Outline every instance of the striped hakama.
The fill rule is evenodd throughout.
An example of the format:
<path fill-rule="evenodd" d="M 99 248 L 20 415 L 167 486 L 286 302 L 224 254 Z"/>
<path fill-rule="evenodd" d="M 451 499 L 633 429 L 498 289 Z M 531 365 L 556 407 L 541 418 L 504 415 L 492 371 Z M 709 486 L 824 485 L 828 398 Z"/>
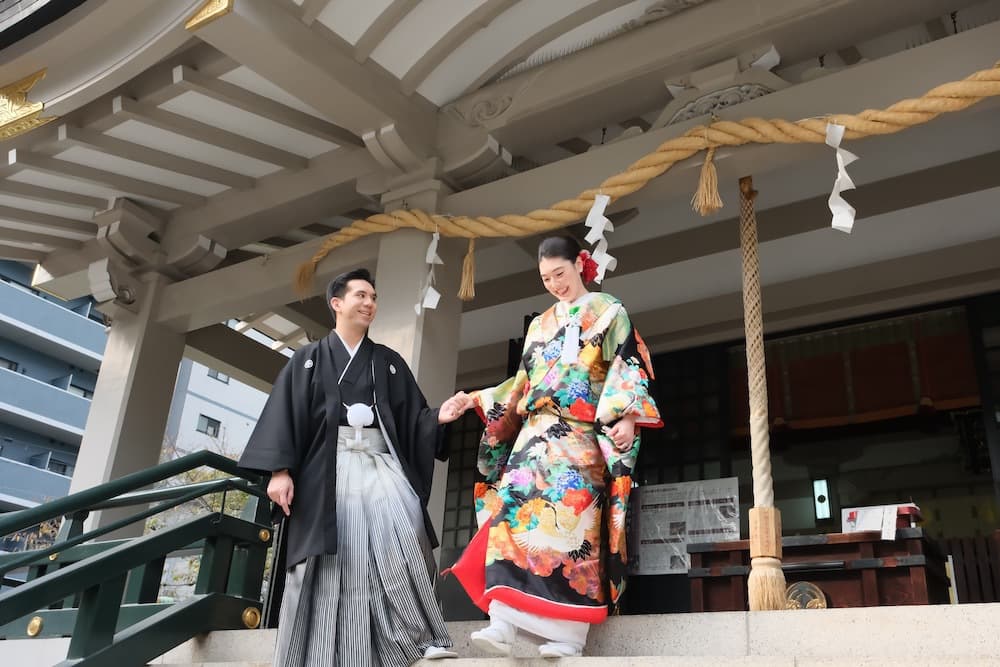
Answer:
<path fill-rule="evenodd" d="M 360 442 L 355 440 L 354 428 L 341 427 L 338 440 L 336 504 L 338 533 L 337 554 L 311 557 L 288 570 L 273 666 L 277 667 L 406 667 L 421 659 L 427 646 L 451 647 L 451 642 L 431 585 L 435 561 L 424 529 L 421 505 L 378 428 L 364 428 Z"/>

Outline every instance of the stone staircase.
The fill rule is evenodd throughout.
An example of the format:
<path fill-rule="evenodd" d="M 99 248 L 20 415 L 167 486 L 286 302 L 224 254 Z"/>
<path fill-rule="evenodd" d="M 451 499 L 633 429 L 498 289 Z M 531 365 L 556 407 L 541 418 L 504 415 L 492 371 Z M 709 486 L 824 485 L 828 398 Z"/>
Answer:
<path fill-rule="evenodd" d="M 561 667 L 722 667 L 861 667 L 1000 666 L 1000 603 L 994 604 L 811 610 L 749 613 L 737 612 L 616 617 L 591 631 L 587 657 L 557 661 Z M 191 640 L 149 664 L 159 667 L 269 667 L 275 634 L 271 630 L 217 632 Z M 433 663 L 421 662 L 418 667 L 531 667 L 554 664 L 538 658 L 533 645 L 520 639 L 510 660 L 480 656 L 468 643 L 468 633 L 484 625 L 479 622 L 449 623 L 460 659 Z M 0 665 L 32 667 L 55 664 L 64 658 L 68 640 L 22 640 L 0 642 Z"/>

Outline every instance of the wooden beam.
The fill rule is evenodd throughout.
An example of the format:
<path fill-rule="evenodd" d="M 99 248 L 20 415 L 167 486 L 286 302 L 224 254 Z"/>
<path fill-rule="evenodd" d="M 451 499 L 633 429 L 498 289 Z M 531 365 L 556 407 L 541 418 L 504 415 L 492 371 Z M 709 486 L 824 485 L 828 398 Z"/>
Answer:
<path fill-rule="evenodd" d="M 40 262 L 47 254 L 42 251 L 0 244 L 0 259 L 17 261 L 34 262 Z"/>
<path fill-rule="evenodd" d="M 254 328 L 269 317 L 270 313 L 266 312 L 261 313 L 256 313 L 249 317 L 241 319 L 234 328 L 237 332 L 242 333 Z"/>
<path fill-rule="evenodd" d="M 33 230 L 38 230 L 44 233 L 48 232 L 81 240 L 86 240 L 94 237 L 97 228 L 95 223 L 88 221 L 83 221 L 27 210 L 18 209 L 6 206 L 0 206 L 0 221 L 8 221 L 28 226 Z"/>
<path fill-rule="evenodd" d="M 225 81 L 209 77 L 189 67 L 178 66 L 173 69 L 173 79 L 175 84 L 185 89 L 190 90 L 305 133 L 342 145 L 363 146 L 363 141 L 349 131 L 322 119 Z"/>
<path fill-rule="evenodd" d="M 868 35 L 882 35 L 950 12 L 946 2 L 934 0 L 908 5 L 905 15 L 895 3 L 831 2 L 827 0 L 801 0 L 791 5 L 785 0 L 756 0 L 752 19 L 747 18 L 744 0 L 714 0 L 485 87 L 454 103 L 457 108 L 513 95 L 515 101 L 508 110 L 481 123 L 513 154 L 523 153 L 548 138 L 556 140 L 578 135 L 603 124 L 645 113 L 670 101 L 663 80 L 683 76 L 739 54 L 754 52 L 769 43 L 779 45 L 783 62 L 796 62 L 839 49 L 857 39 L 860 25 Z M 836 85 L 833 80 L 884 61 L 897 60 L 901 54 L 919 65 L 899 68 L 887 78 L 871 85 L 886 106 L 904 97 L 918 96 L 935 85 L 962 78 L 995 62 L 998 22 L 858 66 L 815 82 L 818 88 Z M 857 93 L 821 106 L 817 116 L 835 109 L 848 111 L 868 108 L 866 101 L 857 106 Z M 722 115 L 729 120 L 744 117 L 742 103 Z M 794 119 L 801 117 L 797 112 L 779 112 L 776 117 Z M 962 67 L 950 66 L 954 55 L 966 61 Z M 922 58 L 917 52 L 934 53 L 933 57 Z M 900 87 L 908 90 L 897 98 Z"/>
<path fill-rule="evenodd" d="M 588 141 L 578 137 L 573 138 L 557 143 L 558 146 L 576 155 L 586 153 L 591 148 L 592 144 Z"/>
<path fill-rule="evenodd" d="M 178 331 L 190 331 L 250 312 L 261 312 L 302 298 L 294 290 L 292 282 L 297 267 L 316 253 L 322 242 L 321 238 L 316 240 L 273 253 L 269 256 L 250 260 L 169 285 L 163 291 L 156 314 L 158 321 Z M 318 268 L 310 296 L 324 290 L 326 281 L 344 271 L 364 266 L 372 266 L 377 260 L 379 240 L 374 235 L 352 243 L 348 251 L 332 253 Z"/>
<path fill-rule="evenodd" d="M 106 199 L 49 188 L 28 183 L 8 180 L 0 180 L 0 194 L 4 194 L 34 201 L 58 204 L 64 206 L 94 211 L 106 209 L 109 203 Z"/>
<path fill-rule="evenodd" d="M 313 236 L 320 235 L 326 235 L 334 233 L 341 228 L 334 226 L 319 222 L 303 226 L 301 231 L 310 232 Z"/>
<path fill-rule="evenodd" d="M 766 285 L 767 296 L 763 304 L 766 333 L 820 324 L 882 312 L 940 302 L 996 290 L 1000 272 L 996 259 L 1000 254 L 1000 236 L 971 243 L 933 250 Z M 648 345 L 657 349 L 676 349 L 742 338 L 742 296 L 739 291 L 630 314 Z"/>
<path fill-rule="evenodd" d="M 185 340 L 186 344 L 185 356 L 197 362 L 225 373 L 231 377 L 263 392 L 269 392 L 278 374 L 288 361 L 284 356 L 222 324 L 214 324 L 188 333 Z"/>
<path fill-rule="evenodd" d="M 359 206 L 361 197 L 355 192 L 355 181 L 359 176 L 375 170 L 378 166 L 373 157 L 363 149 L 339 148 L 312 160 L 309 168 L 300 172 L 282 171 L 259 178 L 255 189 L 244 192 L 228 191 L 215 196 L 199 207 L 175 212 L 165 230 L 164 242 L 169 248 L 172 243 L 199 234 L 212 238 L 227 248 L 236 248 L 277 235 L 321 217 L 336 213 L 340 205 L 345 210 Z"/>
<path fill-rule="evenodd" d="M 326 336 L 330 331 L 332 327 L 332 322 L 320 322 L 302 310 L 302 302 L 293 302 L 285 306 L 281 306 L 273 309 L 273 313 L 295 324 L 299 327 L 310 337 L 315 340 Z M 323 300 L 322 295 L 319 299 Z"/>
<path fill-rule="evenodd" d="M 453 51 L 479 31 L 485 28 L 495 19 L 515 4 L 518 0 L 486 0 L 446 32 L 446 34 L 421 56 L 417 60 L 404 75 L 401 80 L 401 87 L 405 94 L 412 95 L 426 79 Z"/>
<path fill-rule="evenodd" d="M 643 132 L 648 131 L 651 127 L 651 123 L 641 117 L 637 116 L 625 120 L 620 123 L 620 125 L 623 129 L 627 129 L 631 127 L 639 127 Z"/>
<path fill-rule="evenodd" d="M 518 42 L 513 44 L 506 54 L 499 59 L 478 77 L 466 89 L 464 94 L 468 94 L 477 90 L 495 77 L 526 59 L 533 53 L 550 42 L 595 18 L 626 4 L 632 0 L 591 0 L 586 6 L 551 24 L 541 27 Z"/>
<path fill-rule="evenodd" d="M 359 137 L 392 124 L 417 153 L 428 151 L 436 128 L 435 110 L 429 104 L 402 94 L 394 78 L 362 66 L 318 30 L 311 29 L 279 3 L 272 0 L 239 0 L 230 13 L 201 28 L 197 36 L 320 112 L 328 119 Z"/>
<path fill-rule="evenodd" d="M 280 249 L 293 246 L 300 242 L 304 242 L 316 238 L 316 234 L 309 237 L 309 238 L 297 240 L 287 238 L 279 236 L 262 239 L 259 243 L 270 247 L 273 249 Z"/>
<path fill-rule="evenodd" d="M 330 2 L 330 0 L 303 0 L 301 7 L 301 20 L 305 25 L 310 26 L 316 21 L 318 17 Z"/>
<path fill-rule="evenodd" d="M 306 332 L 301 328 L 298 328 L 287 335 L 275 340 L 270 346 L 271 349 L 278 352 L 290 346 L 291 344 L 305 336 L 306 336 Z"/>
<path fill-rule="evenodd" d="M 178 65 L 183 65 L 193 68 L 209 77 L 220 77 L 240 67 L 241 65 L 204 42 L 195 42 L 192 46 L 144 71 L 132 80 L 119 92 L 148 106 L 158 107 L 183 94 L 185 90 L 174 85 L 172 77 L 173 68 Z M 82 113 L 73 115 L 74 125 L 85 127 L 93 131 L 104 133 L 128 119 L 109 113 L 108 100 L 113 99 L 113 94 L 82 110 Z"/>
<path fill-rule="evenodd" d="M 975 242 L 849 267 L 766 285 L 767 297 L 763 303 L 766 334 L 813 326 L 928 304 L 940 303 L 995 291 L 1000 287 L 1000 236 Z M 737 291 L 628 313 L 650 349 L 657 352 L 725 342 L 740 343 L 743 336 L 741 292 Z M 461 350 L 459 368 L 460 386 L 475 388 L 504 377 L 506 358 L 506 340 Z"/>
<path fill-rule="evenodd" d="M 106 256 L 106 248 L 94 238 L 81 244 L 77 248 L 58 250 L 48 254 L 36 268 L 32 280 L 32 286 L 67 301 L 90 293 L 87 275 L 89 264 Z"/>
<path fill-rule="evenodd" d="M 256 179 L 245 175 L 161 151 L 87 129 L 64 124 L 59 127 L 58 142 L 80 146 L 106 154 L 146 164 L 169 171 L 243 190 L 253 188 Z"/>
<path fill-rule="evenodd" d="M 255 250 L 252 244 L 242 248 L 232 249 L 228 250 L 225 258 L 219 264 L 216 268 L 222 268 L 250 260 L 269 253 L 271 251 L 259 251 Z"/>
<path fill-rule="evenodd" d="M 64 236 L 58 236 L 46 234 L 42 232 L 24 230 L 5 227 L 0 222 L 0 242 L 5 241 L 10 243 L 25 244 L 40 244 L 47 247 L 55 249 L 76 249 L 81 245 L 81 241 L 77 239 Z"/>
<path fill-rule="evenodd" d="M 859 65 L 831 76 L 793 86 L 718 112 L 723 120 L 738 120 L 745 117 L 780 118 L 804 118 L 820 116 L 831 108 L 882 108 L 897 101 L 919 95 L 944 81 L 957 81 L 995 59 L 995 45 L 1000 42 L 1000 21 L 913 49 Z M 447 196 L 439 208 L 455 215 L 500 215 L 512 212 L 511 202 L 518 202 L 514 210 L 520 212 L 541 208 L 595 186 L 671 139 L 703 121 L 699 119 L 655 129 L 628 139 L 607 144 L 586 153 Z M 715 154 L 720 184 L 749 173 L 759 174 L 804 160 L 816 151 L 801 145 L 748 145 Z M 866 139 L 877 147 L 896 140 L 911 145 L 915 137 L 944 136 L 945 131 L 960 134 L 971 122 L 986 127 L 985 114 L 994 113 L 998 100 L 986 100 L 960 114 L 943 115 L 935 121 L 894 136 Z M 651 186 L 658 200 L 691 198 L 703 160 L 694 159 L 680 162 Z M 537 115 L 524 123 L 510 121 L 496 132 L 522 128 L 514 137 L 518 142 L 541 141 L 537 133 Z M 652 195 L 644 190 L 629 196 L 622 204 L 632 206 Z M 564 125 L 572 124 L 576 117 L 562 108 L 559 113 Z M 883 170 L 890 172 L 904 163 L 883 161 Z M 708 9 L 727 0 L 717 0 L 702 7 Z M 999 136 L 990 128 L 983 137 Z M 685 17 L 686 13 L 662 23 L 670 23 Z"/>
<path fill-rule="evenodd" d="M 275 237 L 271 239 L 266 239 L 267 242 L 277 244 L 282 240 L 286 241 L 291 245 L 312 240 L 320 236 L 326 236 L 330 232 L 324 232 L 316 233 L 302 228 L 286 230 L 280 237 Z"/>
<path fill-rule="evenodd" d="M 253 256 L 268 255 L 280 249 L 280 247 L 270 244 L 264 241 L 260 241 L 252 243 L 246 244 L 234 251 L 232 249 L 227 256 L 227 261 L 233 252 L 243 252 Z M 253 257 L 244 257 L 238 261 L 244 261 Z M 234 261 L 233 263 L 239 263 Z"/>
<path fill-rule="evenodd" d="M 308 163 L 308 159 L 295 154 L 160 108 L 151 106 L 123 96 L 117 96 L 112 100 L 113 114 L 124 119 L 131 119 L 205 143 L 275 165 L 294 170 L 305 168 Z"/>
<path fill-rule="evenodd" d="M 996 187 L 996 180 L 992 175 L 1000 172 L 1000 151 L 860 185 L 849 194 L 852 203 L 866 218 Z M 738 218 L 734 217 L 651 239 L 613 248 L 611 252 L 618 258 L 620 269 L 613 274 L 618 277 L 662 266 L 738 249 L 740 240 L 733 230 L 737 228 Z M 830 225 L 828 206 L 828 193 L 758 211 L 760 244 L 826 228 Z M 529 270 L 476 284 L 476 299 L 465 306 L 466 313 L 539 294 L 539 280 L 537 270 Z"/>
<path fill-rule="evenodd" d="M 9 155 L 8 164 L 75 180 L 103 186 L 121 192 L 179 204 L 196 205 L 204 202 L 205 198 L 196 194 L 127 176 L 76 163 L 13 149 Z"/>
<path fill-rule="evenodd" d="M 367 61 L 371 54 L 398 23 L 402 20 L 419 4 L 420 0 L 392 0 L 389 4 L 359 37 L 354 46 L 354 56 L 356 61 L 360 63 Z"/>

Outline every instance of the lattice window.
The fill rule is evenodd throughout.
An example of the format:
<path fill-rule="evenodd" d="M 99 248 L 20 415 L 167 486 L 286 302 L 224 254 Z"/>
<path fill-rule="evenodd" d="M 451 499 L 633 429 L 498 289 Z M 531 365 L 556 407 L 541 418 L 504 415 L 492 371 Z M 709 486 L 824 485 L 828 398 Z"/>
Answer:
<path fill-rule="evenodd" d="M 474 483 L 479 479 L 476 464 L 479 443 L 483 430 L 482 422 L 474 411 L 470 411 L 449 427 L 450 456 L 441 544 L 443 549 L 460 548 L 467 544 L 476 530 L 473 496 Z"/>
<path fill-rule="evenodd" d="M 728 476 L 731 470 L 727 428 L 728 407 L 727 403 L 725 349 L 720 347 L 707 347 L 658 355 L 652 359 L 655 373 L 654 394 L 664 422 L 664 429 L 643 431 L 637 479 L 643 485 L 710 479 Z"/>

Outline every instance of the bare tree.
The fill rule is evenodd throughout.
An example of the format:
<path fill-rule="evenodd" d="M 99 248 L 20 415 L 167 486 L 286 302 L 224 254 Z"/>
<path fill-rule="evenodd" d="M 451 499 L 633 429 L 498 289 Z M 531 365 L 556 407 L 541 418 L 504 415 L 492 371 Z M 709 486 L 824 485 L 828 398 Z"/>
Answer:
<path fill-rule="evenodd" d="M 156 515 L 147 520 L 146 533 L 171 527 L 194 517 L 214 512 L 238 515 L 244 508 L 249 498 L 247 494 L 237 491 L 202 496 Z M 183 599 L 193 594 L 193 588 L 198 576 L 200 565 L 200 555 L 187 555 L 167 559 L 164 569 L 164 575 L 161 581 L 161 598 Z M 161 483 L 161 487 L 178 487 L 228 478 L 228 474 L 214 469 L 202 467 L 175 476 Z M 165 436 L 160 461 L 165 462 L 206 448 L 202 446 L 187 446 Z M 224 436 L 213 439 L 207 448 L 228 458 L 235 460 L 239 455 Z"/>

